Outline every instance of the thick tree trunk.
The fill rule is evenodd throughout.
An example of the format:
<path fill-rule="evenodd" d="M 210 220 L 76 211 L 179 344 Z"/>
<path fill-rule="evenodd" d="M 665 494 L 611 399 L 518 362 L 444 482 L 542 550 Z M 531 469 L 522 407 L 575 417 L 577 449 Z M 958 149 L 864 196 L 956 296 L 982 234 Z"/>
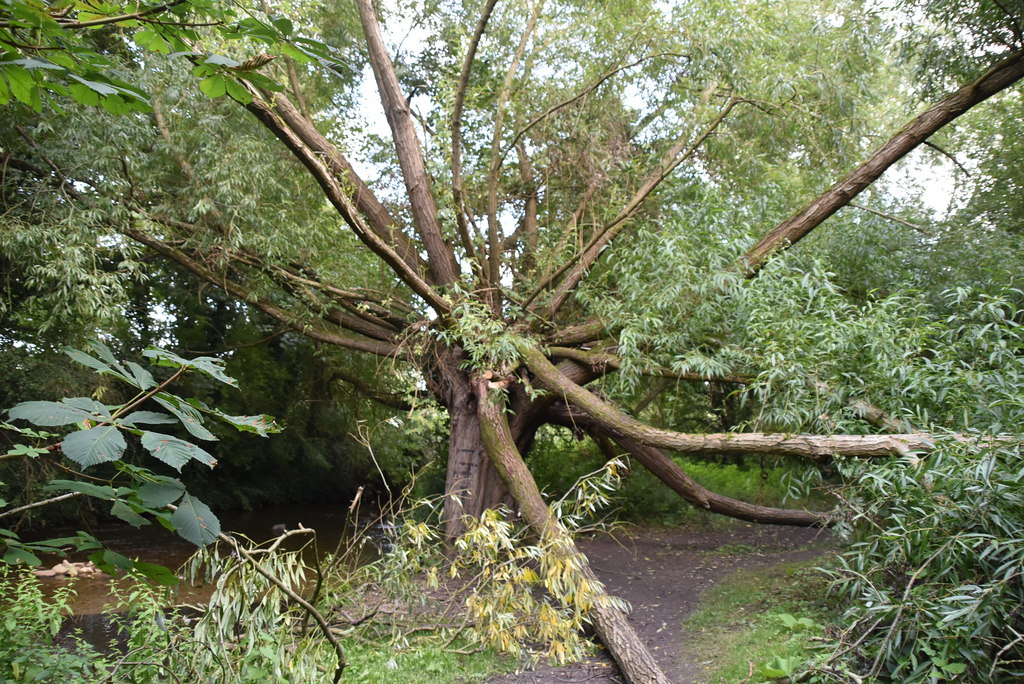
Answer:
<path fill-rule="evenodd" d="M 431 389 L 449 411 L 449 446 L 443 514 L 446 540 L 452 541 L 464 532 L 463 517 L 468 515 L 478 518 L 485 510 L 505 505 L 511 508 L 513 503 L 505 484 L 489 460 L 481 436 L 476 397 L 467 375 L 460 367 L 464 359 L 463 351 L 458 348 L 440 349 L 436 356 L 437 364 L 432 375 Z"/>
<path fill-rule="evenodd" d="M 481 437 L 479 418 L 476 413 L 476 403 L 472 395 L 468 395 L 450 410 L 450 428 L 449 451 L 443 515 L 446 539 L 450 541 L 460 536 L 464 530 L 463 516 L 479 517 L 485 510 L 505 505 L 512 508 L 512 501 L 508 489 L 489 459 Z"/>
<path fill-rule="evenodd" d="M 478 410 L 483 439 L 488 455 L 508 487 L 520 510 L 521 515 L 534 533 L 560 549 L 578 570 L 581 580 L 595 587 L 600 585 L 588 562 L 559 521 L 553 518 L 530 472 L 516 446 L 505 412 L 504 396 L 497 391 L 489 396 L 486 380 L 477 384 Z M 595 596 L 588 614 L 599 638 L 614 658 L 627 682 L 631 684 L 670 684 L 649 650 L 628 621 L 625 614 L 612 603 L 602 589 Z"/>

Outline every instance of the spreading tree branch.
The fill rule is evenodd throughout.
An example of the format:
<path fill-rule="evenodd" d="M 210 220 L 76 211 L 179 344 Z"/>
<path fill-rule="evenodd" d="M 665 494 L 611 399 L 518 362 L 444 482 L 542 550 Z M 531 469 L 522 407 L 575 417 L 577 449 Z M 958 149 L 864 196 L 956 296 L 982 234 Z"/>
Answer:
<path fill-rule="evenodd" d="M 827 514 L 793 509 L 782 509 L 757 505 L 727 497 L 707 489 L 694 480 L 673 460 L 656 448 L 641 443 L 607 428 L 602 423 L 563 404 L 556 404 L 549 413 L 554 422 L 575 429 L 582 429 L 596 439 L 611 438 L 637 461 L 685 500 L 698 507 L 727 516 L 756 523 L 803 526 L 820 526 L 827 523 Z"/>
<path fill-rule="evenodd" d="M 122 233 L 178 264 L 234 297 L 250 304 L 272 318 L 286 324 L 293 329 L 309 337 L 337 346 L 387 357 L 397 357 L 400 351 L 397 345 L 382 341 L 355 337 L 331 330 L 320 324 L 303 320 L 286 310 L 272 303 L 260 298 L 240 284 L 198 262 L 183 251 L 156 237 L 135 228 L 122 228 Z"/>
<path fill-rule="evenodd" d="M 599 229 L 584 248 L 579 251 L 541 285 L 538 290 L 548 286 L 569 270 L 569 273 L 554 291 L 547 307 L 547 316 L 553 317 L 569 297 L 599 257 L 606 245 L 628 225 L 627 221 L 635 214 L 646 199 L 680 164 L 686 160 L 709 138 L 741 100 L 732 97 L 699 137 L 687 146 L 686 136 L 680 137 L 663 157 L 662 163 L 647 176 L 627 203 L 614 218 Z"/>
<path fill-rule="evenodd" d="M 498 0 L 488 0 L 482 10 L 465 56 L 457 85 L 452 115 L 451 134 L 452 139 L 451 154 L 452 188 L 454 208 L 458 232 L 469 259 L 475 263 L 478 257 L 468 228 L 466 216 L 461 160 L 462 156 L 462 139 L 461 132 L 463 107 L 477 48 Z"/>
<path fill-rule="evenodd" d="M 860 457 L 882 457 L 907 454 L 912 451 L 929 452 L 933 447 L 933 439 L 923 434 L 875 435 L 836 435 L 832 436 L 759 433 L 728 433 L 688 434 L 652 427 L 625 414 L 612 405 L 562 375 L 541 351 L 524 340 L 520 340 L 516 345 L 522 359 L 542 387 L 560 396 L 614 432 L 647 445 L 681 452 L 711 454 L 732 454 L 767 453 L 805 458 L 817 461 L 826 461 L 837 455 Z"/>
<path fill-rule="evenodd" d="M 380 97 L 389 125 L 410 202 L 413 220 L 428 255 L 430 266 L 437 284 L 452 284 L 458 279 L 458 271 L 453 253 L 444 240 L 430 183 L 407 99 L 403 94 L 390 57 L 385 46 L 372 0 L 356 0 L 368 49 L 369 58 L 376 80 Z"/>
<path fill-rule="evenodd" d="M 928 137 L 978 104 L 1013 85 L 1024 77 L 1024 49 L 1013 53 L 992 67 L 976 80 L 936 103 L 909 123 L 871 155 L 869 159 L 770 232 L 744 256 L 744 267 L 748 278 L 756 275 L 774 252 L 794 244 L 835 213 L 881 176 L 883 172 L 925 141 Z"/>
<path fill-rule="evenodd" d="M 450 303 L 432 288 L 428 282 L 402 258 L 390 241 L 385 239 L 364 220 L 363 216 L 318 153 L 309 148 L 285 123 L 257 90 L 243 81 L 254 99 L 245 107 L 251 112 L 293 152 L 311 173 L 329 200 L 360 240 L 384 261 L 399 278 L 441 315 L 450 311 Z"/>

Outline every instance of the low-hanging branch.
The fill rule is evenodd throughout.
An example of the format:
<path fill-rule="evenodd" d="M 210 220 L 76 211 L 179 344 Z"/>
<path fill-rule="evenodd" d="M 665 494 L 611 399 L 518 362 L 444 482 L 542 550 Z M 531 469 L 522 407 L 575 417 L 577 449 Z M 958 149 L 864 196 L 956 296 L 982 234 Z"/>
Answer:
<path fill-rule="evenodd" d="M 705 488 L 687 474 L 682 467 L 656 447 L 649 446 L 611 430 L 587 414 L 574 410 L 566 404 L 559 403 L 550 408 L 547 415 L 553 422 L 575 430 L 582 430 L 596 440 L 611 439 L 682 498 L 695 506 L 726 516 L 757 523 L 802 526 L 823 526 L 829 523 L 828 514 L 818 512 L 762 506 L 727 497 Z"/>
<path fill-rule="evenodd" d="M 934 447 L 933 438 L 923 434 L 871 435 L 836 435 L 832 436 L 759 433 L 737 433 L 689 434 L 652 427 L 627 415 L 562 375 L 540 350 L 524 340 L 518 340 L 516 346 L 526 366 L 535 376 L 540 386 L 559 395 L 616 433 L 650 446 L 690 453 L 742 454 L 767 453 L 800 457 L 821 461 L 840 455 L 859 457 L 881 457 L 908 454 L 913 451 L 928 452 Z"/>
<path fill-rule="evenodd" d="M 331 330 L 318 323 L 304 320 L 278 306 L 258 297 L 242 285 L 208 268 L 181 250 L 141 230 L 134 228 L 122 228 L 121 233 L 146 246 L 161 255 L 177 263 L 201 278 L 236 298 L 249 303 L 270 317 L 281 322 L 308 337 L 341 347 L 388 357 L 395 357 L 401 354 L 399 346 L 388 342 L 350 336 L 338 331 Z"/>

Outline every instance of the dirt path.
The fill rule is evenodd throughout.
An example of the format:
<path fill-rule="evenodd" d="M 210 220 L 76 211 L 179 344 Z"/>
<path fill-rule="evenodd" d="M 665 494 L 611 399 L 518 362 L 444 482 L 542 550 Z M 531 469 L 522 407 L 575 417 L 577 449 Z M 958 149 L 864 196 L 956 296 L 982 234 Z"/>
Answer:
<path fill-rule="evenodd" d="M 642 530 L 630 535 L 581 541 L 580 546 L 610 593 L 628 601 L 634 607 L 629 619 L 655 654 L 666 673 L 675 684 L 699 684 L 704 663 L 688 661 L 683 652 L 682 620 L 696 608 L 701 594 L 735 569 L 763 567 L 789 561 L 807 560 L 820 554 L 830 546 L 830 535 L 820 530 L 790 527 L 750 525 L 740 523 L 723 528 L 672 530 Z M 562 668 L 543 665 L 530 672 L 504 675 L 491 679 L 489 684 L 558 684 L 581 683 L 594 684 L 622 682 L 614 665 L 605 653 L 586 661 Z"/>

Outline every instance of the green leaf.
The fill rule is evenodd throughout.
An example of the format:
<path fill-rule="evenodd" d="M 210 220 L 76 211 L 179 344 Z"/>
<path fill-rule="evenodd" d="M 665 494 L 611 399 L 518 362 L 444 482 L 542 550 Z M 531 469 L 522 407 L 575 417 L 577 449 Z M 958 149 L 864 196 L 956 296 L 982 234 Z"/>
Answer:
<path fill-rule="evenodd" d="M 153 456 L 180 471 L 182 467 L 191 459 L 196 459 L 211 467 L 216 466 L 216 460 L 207 452 L 196 445 L 169 435 L 152 432 L 144 432 L 141 439 L 143 447 L 147 449 Z"/>
<path fill-rule="evenodd" d="M 68 77 L 104 96 L 113 95 L 118 94 L 118 89 L 106 83 L 94 80 L 84 78 L 73 73 L 69 73 Z"/>
<path fill-rule="evenodd" d="M 27 70 L 20 66 L 6 63 L 3 67 L 3 74 L 5 75 L 10 86 L 10 90 L 14 97 L 21 102 L 29 105 L 33 105 L 33 97 L 37 90 L 37 83 L 35 77 Z"/>
<path fill-rule="evenodd" d="M 44 491 L 70 491 L 79 492 L 97 498 L 108 500 L 113 500 L 118 496 L 119 492 L 112 487 L 88 482 L 71 480 L 62 480 L 58 479 L 49 481 L 44 487 Z"/>
<path fill-rule="evenodd" d="M 271 18 L 272 25 L 285 36 L 289 35 L 294 31 L 294 27 L 292 21 L 286 17 L 278 17 L 276 16 Z"/>
<path fill-rule="evenodd" d="M 131 109 L 120 95 L 115 94 L 106 97 L 101 100 L 101 106 L 106 110 L 112 114 L 119 115 L 129 112 Z"/>
<path fill-rule="evenodd" d="M 171 352 L 160 348 L 152 347 L 144 350 L 143 355 L 154 360 L 159 366 L 192 368 L 216 380 L 237 388 L 237 381 L 224 371 L 224 361 L 215 357 L 203 356 L 189 360 Z"/>
<path fill-rule="evenodd" d="M 238 67 L 241 63 L 229 57 L 212 53 L 205 58 L 204 63 L 212 65 L 223 66 L 231 68 Z"/>
<path fill-rule="evenodd" d="M 252 102 L 253 98 L 250 92 L 236 80 L 228 77 L 225 82 L 228 95 L 243 105 Z"/>
<path fill-rule="evenodd" d="M 180 482 L 175 481 L 171 482 L 159 482 L 147 483 L 141 486 L 137 492 L 140 498 L 146 506 L 154 508 L 161 508 L 172 503 L 182 496 L 185 492 L 185 486 Z"/>
<path fill-rule="evenodd" d="M 108 575 L 115 576 L 118 569 L 126 572 L 130 571 L 133 566 L 133 562 L 123 555 L 107 549 L 92 554 L 87 558 Z"/>
<path fill-rule="evenodd" d="M 278 433 L 282 431 L 281 427 L 270 415 L 236 416 L 229 415 L 217 410 L 213 410 L 214 415 L 234 426 L 239 431 L 255 433 L 263 437 L 267 437 L 269 433 Z"/>
<path fill-rule="evenodd" d="M 199 84 L 200 90 L 206 95 L 211 98 L 217 98 L 224 95 L 226 91 L 226 85 L 224 77 L 218 74 L 204 79 Z"/>
<path fill-rule="evenodd" d="M 132 525 L 137 528 L 150 523 L 122 500 L 115 500 L 111 509 L 111 514 Z"/>
<path fill-rule="evenodd" d="M 146 390 L 156 386 L 157 384 L 151 373 L 147 370 L 136 363 L 129 361 L 126 365 L 137 382 L 140 389 Z"/>
<path fill-rule="evenodd" d="M 8 548 L 3 558 L 4 562 L 11 564 L 15 564 L 19 562 L 23 562 L 32 567 L 41 565 L 41 560 L 34 554 L 19 546 L 15 546 L 8 542 Z"/>
<path fill-rule="evenodd" d="M 109 409 L 103 404 L 89 397 L 75 397 L 61 399 L 61 403 L 103 418 L 109 419 L 111 416 Z"/>
<path fill-rule="evenodd" d="M 220 532 L 220 525 L 219 521 L 210 509 L 202 502 L 189 494 L 185 494 L 177 509 L 172 516 L 171 521 L 180 536 L 198 546 L 202 547 L 216 540 Z"/>
<path fill-rule="evenodd" d="M 88 467 L 96 464 L 120 459 L 127 447 L 123 436 L 116 426 L 105 425 L 72 433 L 65 438 L 61 445 L 61 449 L 67 457 L 84 467 Z"/>
<path fill-rule="evenodd" d="M 314 61 L 310 56 L 300 49 L 288 43 L 282 43 L 280 47 L 282 53 L 299 63 L 308 63 Z"/>
<path fill-rule="evenodd" d="M 179 578 L 169 569 L 162 565 L 138 561 L 133 561 L 133 569 L 144 576 L 160 584 L 167 586 L 174 586 L 179 582 Z"/>
<path fill-rule="evenodd" d="M 35 447 L 22 444 L 16 444 L 5 454 L 11 456 L 27 456 L 33 458 L 46 454 L 49 450 L 47 448 Z"/>
<path fill-rule="evenodd" d="M 217 437 L 204 427 L 200 414 L 177 396 L 162 392 L 152 397 L 156 402 L 170 411 L 181 421 L 190 434 L 199 439 L 210 441 L 216 441 Z"/>
<path fill-rule="evenodd" d="M 50 427 L 67 425 L 94 418 L 90 412 L 61 403 L 45 401 L 32 401 L 21 403 L 10 409 L 8 413 L 11 420 L 22 419 L 37 425 Z"/>
<path fill-rule="evenodd" d="M 100 372 L 108 373 L 114 371 L 111 367 L 101 361 L 82 351 L 69 347 L 63 347 L 62 351 L 77 362 Z M 95 102 L 98 103 L 98 95 L 91 89 L 80 84 L 72 84 L 70 87 L 73 93 L 76 87 L 85 88 L 96 96 Z"/>
<path fill-rule="evenodd" d="M 178 422 L 175 418 L 166 414 L 152 411 L 135 411 L 120 419 L 122 423 L 129 425 L 142 424 L 174 424 Z"/>

